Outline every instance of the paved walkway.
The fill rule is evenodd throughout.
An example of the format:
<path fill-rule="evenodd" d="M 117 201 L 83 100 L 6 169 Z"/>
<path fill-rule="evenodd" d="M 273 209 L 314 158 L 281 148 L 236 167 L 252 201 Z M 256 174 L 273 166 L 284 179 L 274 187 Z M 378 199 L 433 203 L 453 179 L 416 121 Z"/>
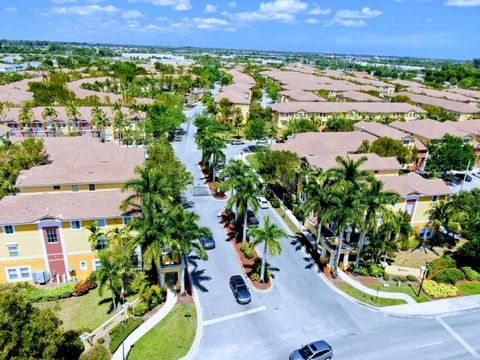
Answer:
<path fill-rule="evenodd" d="M 167 298 L 165 303 L 160 310 L 145 322 L 143 323 L 126 338 L 124 342 L 124 348 L 125 358 L 127 358 L 129 352 L 132 346 L 144 335 L 162 320 L 171 310 L 177 302 L 177 297 L 176 292 L 167 287 Z M 111 360 L 122 360 L 123 350 L 121 345 L 113 355 Z"/>
<path fill-rule="evenodd" d="M 344 281 L 358 290 L 369 295 L 376 296 L 382 298 L 403 300 L 407 302 L 407 304 L 416 304 L 416 301 L 410 296 L 406 294 L 402 293 L 384 292 L 369 288 L 365 286 L 359 282 L 355 280 L 348 275 L 346 273 L 339 269 L 338 272 L 339 277 Z"/>

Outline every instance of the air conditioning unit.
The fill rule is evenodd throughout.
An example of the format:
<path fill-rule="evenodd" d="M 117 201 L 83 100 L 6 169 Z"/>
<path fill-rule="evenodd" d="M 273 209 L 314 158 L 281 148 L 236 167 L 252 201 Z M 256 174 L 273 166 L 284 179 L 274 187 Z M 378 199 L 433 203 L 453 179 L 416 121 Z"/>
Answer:
<path fill-rule="evenodd" d="M 35 283 L 39 284 L 43 284 L 47 283 L 50 279 L 50 274 L 45 270 L 41 270 L 43 271 L 39 271 L 33 272 L 33 279 Z"/>

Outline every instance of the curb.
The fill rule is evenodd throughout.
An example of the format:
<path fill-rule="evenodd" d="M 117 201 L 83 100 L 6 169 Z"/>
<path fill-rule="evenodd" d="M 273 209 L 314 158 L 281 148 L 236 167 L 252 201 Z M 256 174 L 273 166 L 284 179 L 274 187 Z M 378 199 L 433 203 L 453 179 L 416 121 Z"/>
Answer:
<path fill-rule="evenodd" d="M 212 191 L 208 185 L 208 180 L 207 182 L 207 187 L 209 191 L 211 198 L 215 201 L 221 202 L 228 201 L 229 197 L 227 195 L 225 199 L 216 199 Z M 203 175 L 201 176 L 205 176 L 202 170 L 201 169 L 200 165 L 197 163 L 196 165 L 200 171 L 200 173 Z"/>
<path fill-rule="evenodd" d="M 189 279 L 192 286 L 192 294 L 197 314 L 197 326 L 195 338 L 193 343 L 188 353 L 182 358 L 179 360 L 189 360 L 193 359 L 197 352 L 201 341 L 203 337 L 203 331 L 204 325 L 203 314 L 199 298 L 196 291 L 191 274 L 193 273 L 189 267 Z"/>

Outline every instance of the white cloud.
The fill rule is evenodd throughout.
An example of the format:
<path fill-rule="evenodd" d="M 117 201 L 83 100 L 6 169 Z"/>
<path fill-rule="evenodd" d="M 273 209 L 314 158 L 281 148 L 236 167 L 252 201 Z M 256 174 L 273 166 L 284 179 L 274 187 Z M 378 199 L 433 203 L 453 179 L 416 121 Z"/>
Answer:
<path fill-rule="evenodd" d="M 236 30 L 236 28 L 232 27 L 229 27 L 225 28 L 225 31 L 230 32 L 235 32 Z"/>
<path fill-rule="evenodd" d="M 191 9 L 192 7 L 190 0 L 127 0 L 132 3 L 140 2 L 144 3 L 148 3 L 155 6 L 161 6 L 170 7 L 178 11 L 186 11 Z"/>
<path fill-rule="evenodd" d="M 260 3 L 258 10 L 245 12 L 231 13 L 224 12 L 221 14 L 228 17 L 233 21 L 240 23 L 249 23 L 257 21 L 277 21 L 287 23 L 291 23 L 296 21 L 296 14 L 306 12 L 308 5 L 308 3 L 298 0 L 275 0 L 273 1 Z"/>
<path fill-rule="evenodd" d="M 141 18 L 145 16 L 139 11 L 137 10 L 127 10 L 123 12 L 121 16 L 123 17 L 121 18 L 130 19 Z"/>
<path fill-rule="evenodd" d="M 368 7 L 365 7 L 360 10 L 339 10 L 335 16 L 336 18 L 357 19 L 373 18 L 378 16 L 382 14 L 382 11 L 377 10 L 373 10 Z"/>
<path fill-rule="evenodd" d="M 229 2 L 227 5 L 229 8 L 235 8 L 237 7 L 237 3 L 234 1 Z"/>
<path fill-rule="evenodd" d="M 309 24 L 318 24 L 319 22 L 319 20 L 314 18 L 309 18 L 303 21 L 306 23 Z"/>
<path fill-rule="evenodd" d="M 447 0 L 444 4 L 445 6 L 462 7 L 471 7 L 480 6 L 480 0 Z"/>
<path fill-rule="evenodd" d="M 5 10 L 7 12 L 17 12 L 17 8 L 13 7 L 6 7 Z"/>
<path fill-rule="evenodd" d="M 267 14 L 278 13 L 289 13 L 293 14 L 305 11 L 308 6 L 308 3 L 297 0 L 273 0 L 275 1 L 264 3 L 260 3 L 259 12 Z"/>
<path fill-rule="evenodd" d="M 331 9 L 327 8 L 328 9 L 324 9 L 322 8 L 318 7 L 309 11 L 308 14 L 313 15 L 329 15 L 331 13 Z"/>
<path fill-rule="evenodd" d="M 348 27 L 362 27 L 367 25 L 367 23 L 363 20 L 356 20 L 339 18 L 335 18 L 325 24 L 325 26 L 331 26 L 338 25 Z"/>
<path fill-rule="evenodd" d="M 58 7 L 51 8 L 50 11 L 52 13 L 68 15 L 75 15 L 86 16 L 100 14 L 115 14 L 119 12 L 119 9 L 111 5 L 107 5 L 103 7 L 98 5 L 87 5 L 83 6 Z"/>
<path fill-rule="evenodd" d="M 141 28 L 139 27 L 141 26 L 139 22 L 135 20 L 127 20 L 126 23 L 127 23 L 127 27 L 133 29 Z"/>
<path fill-rule="evenodd" d="M 430 18 L 429 18 L 425 19 L 425 21 L 426 23 L 431 22 L 432 19 Z"/>
<path fill-rule="evenodd" d="M 213 13 L 217 12 L 217 7 L 218 9 L 217 5 L 209 4 L 208 3 L 205 7 L 204 12 L 207 13 Z"/>
<path fill-rule="evenodd" d="M 163 16 L 159 17 L 156 19 L 161 22 L 170 22 L 172 21 L 169 17 Z"/>
<path fill-rule="evenodd" d="M 74 3 L 77 1 L 75 0 L 49 0 L 53 3 L 60 4 Z"/>

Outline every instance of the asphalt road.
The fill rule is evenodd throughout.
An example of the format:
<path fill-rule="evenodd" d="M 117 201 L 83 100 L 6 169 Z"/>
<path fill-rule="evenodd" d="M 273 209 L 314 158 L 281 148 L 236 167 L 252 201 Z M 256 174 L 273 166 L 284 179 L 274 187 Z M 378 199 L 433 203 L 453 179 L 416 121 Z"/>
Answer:
<path fill-rule="evenodd" d="M 273 286 L 269 292 L 261 293 L 252 289 L 252 303 L 243 306 L 236 303 L 228 285 L 229 277 L 243 272 L 219 220 L 219 215 L 227 201 L 216 201 L 210 196 L 193 196 L 190 192 L 189 197 L 195 201 L 195 210 L 201 217 L 201 224 L 211 228 L 217 244 L 216 249 L 209 251 L 209 261 L 191 260 L 195 268 L 192 274 L 199 297 L 205 323 L 203 337 L 196 355 L 196 359 L 287 359 L 292 350 L 303 344 L 323 338 L 333 346 L 335 359 L 399 360 L 404 359 L 480 359 L 480 311 L 466 314 L 440 318 L 411 318 L 388 315 L 378 310 L 363 306 L 340 295 L 327 284 L 294 238 L 283 238 L 283 251 L 281 255 L 269 259 L 274 275 Z M 191 115 L 202 110 L 200 106 L 187 112 L 188 120 L 183 126 L 187 133 L 183 140 L 173 144 L 177 154 L 194 176 L 196 185 L 204 186 L 204 181 L 197 164 L 201 155 L 194 142 L 195 127 L 191 122 Z M 271 209 L 260 209 L 258 217 L 270 216 L 271 220 L 280 226 L 284 225 Z M 225 151 L 230 158 L 238 154 L 243 147 L 230 147 Z"/>

